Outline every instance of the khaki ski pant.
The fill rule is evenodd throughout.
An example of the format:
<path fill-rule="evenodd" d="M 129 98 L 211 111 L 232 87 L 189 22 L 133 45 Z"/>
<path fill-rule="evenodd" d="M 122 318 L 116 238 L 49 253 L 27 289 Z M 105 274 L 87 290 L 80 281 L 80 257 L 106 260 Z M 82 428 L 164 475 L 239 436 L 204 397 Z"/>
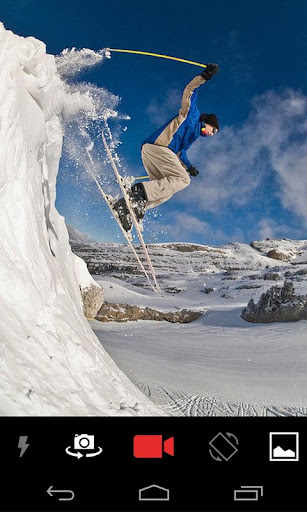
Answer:
<path fill-rule="evenodd" d="M 190 177 L 177 156 L 173 151 L 166 147 L 146 143 L 143 145 L 141 153 L 143 164 L 150 178 L 150 182 L 143 182 L 148 201 L 145 209 L 153 208 L 165 202 L 175 193 L 187 187 L 190 183 Z"/>

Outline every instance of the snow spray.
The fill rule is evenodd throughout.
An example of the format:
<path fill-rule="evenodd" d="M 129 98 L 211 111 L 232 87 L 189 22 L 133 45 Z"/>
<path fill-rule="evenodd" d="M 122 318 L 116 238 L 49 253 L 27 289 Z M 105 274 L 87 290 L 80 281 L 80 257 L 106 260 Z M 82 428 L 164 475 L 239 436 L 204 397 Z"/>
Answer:
<path fill-rule="evenodd" d="M 93 182 L 85 171 L 85 149 L 90 147 L 94 173 L 102 184 L 111 186 L 110 194 L 114 180 L 113 175 L 103 171 L 108 162 L 100 142 L 101 130 L 106 128 L 108 119 L 113 119 L 114 128 L 107 130 L 108 142 L 119 167 L 122 167 L 118 156 L 115 150 L 120 142 L 120 134 L 127 129 L 122 122 L 131 119 L 126 115 L 120 114 L 117 109 L 120 98 L 103 87 L 98 86 L 86 81 L 78 81 L 77 77 L 95 67 L 104 63 L 105 59 L 110 57 L 104 49 L 97 51 L 85 48 L 81 49 L 72 48 L 63 50 L 55 59 L 57 70 L 61 84 L 62 94 L 62 125 L 64 133 L 64 144 L 63 151 L 64 163 L 70 171 L 63 179 L 73 180 L 81 185 L 82 194 L 86 194 L 92 202 L 96 196 L 92 192 Z M 73 167 L 74 173 L 70 173 Z M 98 137 L 99 142 L 95 143 Z M 97 169 L 101 170 L 100 174 Z"/>

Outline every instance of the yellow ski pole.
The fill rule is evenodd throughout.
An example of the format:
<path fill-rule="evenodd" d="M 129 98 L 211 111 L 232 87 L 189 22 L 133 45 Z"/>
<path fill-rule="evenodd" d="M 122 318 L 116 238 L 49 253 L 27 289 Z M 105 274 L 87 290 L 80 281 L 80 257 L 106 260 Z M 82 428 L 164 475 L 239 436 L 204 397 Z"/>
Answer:
<path fill-rule="evenodd" d="M 137 176 L 133 177 L 134 182 L 135 181 L 141 179 L 149 179 L 149 176 L 147 175 L 145 176 Z"/>
<path fill-rule="evenodd" d="M 112 51 L 117 52 L 130 53 L 135 54 L 139 54 L 157 57 L 162 58 L 179 61 L 182 62 L 202 67 L 206 68 L 207 66 L 204 64 L 179 58 L 165 55 L 147 52 L 131 50 L 119 49 L 114 49 L 108 48 L 107 51 L 112 52 Z"/>

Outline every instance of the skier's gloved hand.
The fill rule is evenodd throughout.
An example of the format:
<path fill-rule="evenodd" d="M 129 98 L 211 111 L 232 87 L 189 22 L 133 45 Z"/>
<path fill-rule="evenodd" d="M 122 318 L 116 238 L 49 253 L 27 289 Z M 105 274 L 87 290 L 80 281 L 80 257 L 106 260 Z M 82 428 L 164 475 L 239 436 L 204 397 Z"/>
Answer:
<path fill-rule="evenodd" d="M 187 172 L 192 176 L 195 177 L 199 174 L 199 171 L 193 166 L 191 166 L 187 168 Z"/>
<path fill-rule="evenodd" d="M 207 81 L 211 79 L 214 75 L 218 73 L 219 69 L 219 67 L 217 64 L 213 63 L 207 63 L 205 68 L 203 72 L 202 70 L 201 76 Z"/>

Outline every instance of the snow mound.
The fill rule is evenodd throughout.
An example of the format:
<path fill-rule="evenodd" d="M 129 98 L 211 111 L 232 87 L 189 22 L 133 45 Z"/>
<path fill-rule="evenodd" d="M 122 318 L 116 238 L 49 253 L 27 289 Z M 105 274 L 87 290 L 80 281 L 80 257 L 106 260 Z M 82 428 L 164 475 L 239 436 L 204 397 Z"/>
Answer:
<path fill-rule="evenodd" d="M 64 106 L 64 89 L 62 79 L 57 75 L 54 57 L 46 53 L 45 44 L 31 37 L 24 38 L 15 35 L 0 23 L 0 67 L 1 71 L 0 94 L 1 115 L 0 120 L 0 281 L 1 315 L 0 329 L 1 351 L 0 415 L 117 415 L 160 414 L 160 410 L 137 390 L 106 353 L 84 317 L 80 290 L 97 285 L 88 272 L 84 263 L 71 253 L 67 229 L 64 221 L 55 208 L 56 180 L 62 147 L 61 113 Z"/>

